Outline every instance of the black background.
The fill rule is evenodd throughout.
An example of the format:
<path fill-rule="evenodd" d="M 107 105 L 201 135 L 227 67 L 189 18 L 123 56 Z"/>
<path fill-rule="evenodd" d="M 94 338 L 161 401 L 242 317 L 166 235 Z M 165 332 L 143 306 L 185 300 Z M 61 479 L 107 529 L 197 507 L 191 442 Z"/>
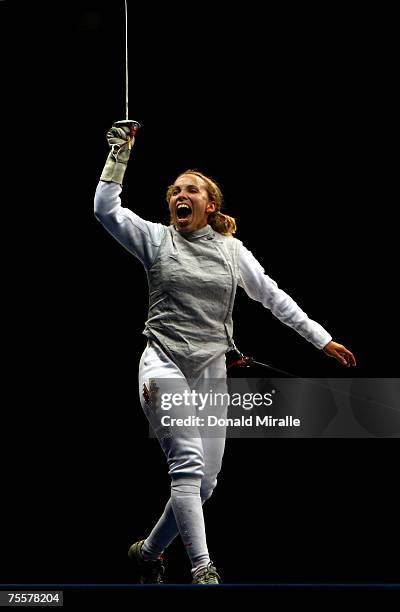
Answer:
<path fill-rule="evenodd" d="M 227 213 L 238 219 L 238 236 L 284 290 L 356 355 L 359 366 L 348 373 L 239 291 L 234 312 L 236 342 L 242 351 L 302 377 L 388 377 L 397 375 L 395 273 L 394 106 L 393 16 L 382 9 L 272 7 L 252 4 L 176 3 L 129 5 L 129 115 L 142 123 L 125 178 L 123 203 L 148 220 L 168 222 L 165 189 L 182 170 L 195 167 L 218 180 L 225 195 Z M 161 512 L 170 491 L 164 459 L 156 441 L 148 439 L 147 428 L 137 400 L 137 364 L 144 346 L 143 328 L 147 307 L 147 284 L 141 265 L 111 238 L 93 217 L 93 194 L 107 154 L 105 130 L 125 114 L 124 17 L 123 2 L 82 2 L 62 3 L 1 2 L 7 110 L 3 127 L 15 174 L 3 210 L 9 292 L 11 344 L 8 354 L 10 392 L 5 403 L 3 423 L 5 494 L 1 564 L 1 582 L 123 583 L 132 580 L 125 553 L 131 542 L 147 534 Z M 399 580 L 398 566 L 390 558 L 398 548 L 396 485 L 398 457 L 394 440 L 229 440 L 217 490 L 205 509 L 210 552 L 226 583 L 289 582 L 387 582 Z M 179 541 L 171 545 L 169 581 L 190 582 L 189 566 Z"/>

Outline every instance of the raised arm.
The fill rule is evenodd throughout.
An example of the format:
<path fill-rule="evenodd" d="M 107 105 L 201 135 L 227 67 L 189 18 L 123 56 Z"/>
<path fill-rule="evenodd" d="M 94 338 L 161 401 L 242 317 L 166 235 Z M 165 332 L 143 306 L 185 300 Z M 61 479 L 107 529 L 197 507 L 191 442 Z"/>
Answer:
<path fill-rule="evenodd" d="M 150 268 L 154 261 L 163 237 L 166 227 L 162 225 L 144 220 L 132 211 L 121 206 L 120 196 L 122 189 L 122 184 L 134 139 L 134 135 L 127 126 L 118 127 L 114 125 L 107 133 L 107 138 L 110 150 L 96 190 L 94 202 L 94 214 L 106 229 L 123 246 L 140 260 L 146 268 Z"/>
<path fill-rule="evenodd" d="M 344 365 L 355 365 L 355 359 L 351 352 L 341 345 L 333 342 L 332 337 L 320 324 L 311 319 L 307 315 L 290 296 L 278 287 L 276 282 L 266 275 L 264 269 L 248 249 L 241 245 L 239 253 L 239 276 L 238 283 L 252 299 L 261 302 L 267 308 L 282 322 L 292 328 L 319 349 L 323 349 L 330 356 L 334 357 Z"/>

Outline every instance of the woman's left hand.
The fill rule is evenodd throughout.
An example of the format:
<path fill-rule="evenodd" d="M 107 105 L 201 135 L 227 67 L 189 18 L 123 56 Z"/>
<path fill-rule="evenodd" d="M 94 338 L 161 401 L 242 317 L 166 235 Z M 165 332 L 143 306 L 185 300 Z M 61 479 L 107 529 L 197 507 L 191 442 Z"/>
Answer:
<path fill-rule="evenodd" d="M 329 356 L 334 358 L 338 361 L 343 365 L 349 366 L 356 366 L 356 361 L 354 355 L 345 347 L 341 344 L 337 343 L 331 340 L 323 349 L 325 353 Z"/>

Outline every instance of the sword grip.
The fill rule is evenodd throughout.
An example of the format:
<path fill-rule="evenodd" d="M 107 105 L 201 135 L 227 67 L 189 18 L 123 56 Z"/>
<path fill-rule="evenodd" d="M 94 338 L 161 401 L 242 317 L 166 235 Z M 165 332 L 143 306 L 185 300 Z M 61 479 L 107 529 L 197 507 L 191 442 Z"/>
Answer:
<path fill-rule="evenodd" d="M 131 150 L 132 148 L 132 140 L 135 136 L 137 131 L 139 130 L 141 126 L 139 122 L 133 120 L 129 120 L 127 119 L 125 120 L 121 120 L 116 122 L 115 121 L 113 125 L 119 127 L 128 127 L 130 131 L 130 138 L 128 142 L 128 149 Z"/>

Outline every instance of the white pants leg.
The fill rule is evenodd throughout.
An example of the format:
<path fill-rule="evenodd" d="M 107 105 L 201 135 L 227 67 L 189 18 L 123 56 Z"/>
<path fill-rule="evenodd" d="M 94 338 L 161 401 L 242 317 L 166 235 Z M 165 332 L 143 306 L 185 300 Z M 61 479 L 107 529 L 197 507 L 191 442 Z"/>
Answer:
<path fill-rule="evenodd" d="M 142 407 L 150 423 L 154 428 L 167 459 L 171 481 L 171 496 L 162 515 L 143 546 L 143 555 L 148 559 L 158 557 L 180 531 L 185 546 L 192 563 L 193 573 L 207 565 L 209 558 L 206 544 L 204 522 L 201 504 L 210 497 L 217 481 L 217 476 L 221 468 L 225 442 L 224 436 L 214 437 L 202 437 L 196 428 L 183 429 L 178 436 L 169 436 L 167 431 L 159 427 L 159 418 L 154 419 L 155 396 L 151 394 L 151 380 L 156 380 L 158 397 L 162 393 L 171 391 L 171 380 L 173 380 L 173 389 L 182 393 L 185 389 L 191 391 L 181 370 L 172 362 L 159 345 L 149 340 L 140 362 L 139 371 L 139 390 Z M 221 356 L 204 369 L 196 385 L 196 389 L 201 387 L 209 378 L 226 380 L 225 356 Z M 186 406 L 176 411 L 175 416 L 199 415 L 194 406 Z M 188 517 L 192 517 L 194 512 L 195 521 L 187 521 Z M 185 515 L 185 504 L 189 513 Z"/>

